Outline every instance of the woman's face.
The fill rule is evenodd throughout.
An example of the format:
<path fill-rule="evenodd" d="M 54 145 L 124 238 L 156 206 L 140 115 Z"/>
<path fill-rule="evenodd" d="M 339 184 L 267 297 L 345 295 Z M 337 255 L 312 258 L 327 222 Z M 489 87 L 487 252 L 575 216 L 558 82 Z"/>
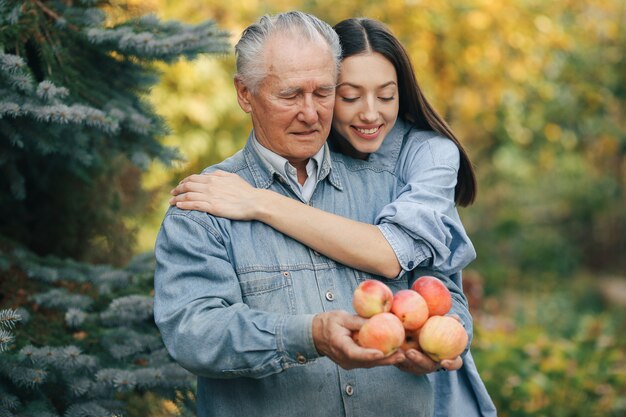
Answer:
<path fill-rule="evenodd" d="M 340 143 L 347 155 L 358 158 L 365 158 L 368 154 L 377 151 L 384 139 L 395 123 L 399 109 L 399 104 L 397 74 L 392 63 L 379 53 L 366 53 L 349 57 L 342 61 L 338 85 L 336 91 L 333 123 L 333 127 L 347 142 Z"/>

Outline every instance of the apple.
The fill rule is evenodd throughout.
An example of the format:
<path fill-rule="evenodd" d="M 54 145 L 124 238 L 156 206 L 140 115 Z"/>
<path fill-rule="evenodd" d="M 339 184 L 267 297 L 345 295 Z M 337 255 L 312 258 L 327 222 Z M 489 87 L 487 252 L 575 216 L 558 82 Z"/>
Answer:
<path fill-rule="evenodd" d="M 421 350 L 436 362 L 446 359 L 452 359 L 460 355 L 466 348 L 468 341 L 468 335 L 463 326 L 457 319 L 449 316 L 431 316 L 421 328 L 419 334 L 419 343 Z"/>
<path fill-rule="evenodd" d="M 360 316 L 364 318 L 369 318 L 377 314 L 390 311 L 392 306 L 393 298 L 393 293 L 387 285 L 380 281 L 370 279 L 360 283 L 354 292 L 352 302 L 355 312 Z"/>
<path fill-rule="evenodd" d="M 374 315 L 366 321 L 358 332 L 358 334 L 353 337 L 361 347 L 376 349 L 382 351 L 387 356 L 391 355 L 401 346 L 405 339 L 405 331 L 401 321 L 398 317 L 391 313 L 386 312 Z"/>
<path fill-rule="evenodd" d="M 425 300 L 429 310 L 429 315 L 432 316 L 438 315 L 442 316 L 448 313 L 452 305 L 452 298 L 450 293 L 446 286 L 437 278 L 430 276 L 422 276 L 414 282 L 411 288 L 413 290 L 420 294 Z"/>
<path fill-rule="evenodd" d="M 429 309 L 427 303 L 421 295 L 415 291 L 407 289 L 403 289 L 394 294 L 392 303 L 391 312 L 397 316 L 401 321 L 406 330 L 415 330 L 421 327 L 429 317 Z"/>
<path fill-rule="evenodd" d="M 406 352 L 411 349 L 421 350 L 419 343 L 419 334 L 421 329 L 413 330 L 405 330 L 405 339 L 403 343 L 399 348 Z"/>

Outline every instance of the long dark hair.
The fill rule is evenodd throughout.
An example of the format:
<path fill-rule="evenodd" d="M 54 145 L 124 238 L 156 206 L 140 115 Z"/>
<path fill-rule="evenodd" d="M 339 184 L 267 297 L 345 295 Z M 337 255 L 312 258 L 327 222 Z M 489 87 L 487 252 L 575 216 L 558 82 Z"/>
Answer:
<path fill-rule="evenodd" d="M 397 76 L 399 96 L 399 116 L 422 130 L 432 130 L 452 140 L 458 148 L 460 153 L 460 164 L 455 191 L 455 203 L 461 206 L 468 206 L 474 202 L 477 192 L 477 184 L 474 170 L 466 151 L 443 118 L 437 113 L 427 100 L 419 86 L 409 57 L 404 47 L 388 28 L 381 22 L 366 18 L 351 18 L 342 21 L 335 25 L 334 29 L 338 34 L 342 48 L 342 60 L 351 56 L 369 52 L 378 52 L 394 65 Z"/>

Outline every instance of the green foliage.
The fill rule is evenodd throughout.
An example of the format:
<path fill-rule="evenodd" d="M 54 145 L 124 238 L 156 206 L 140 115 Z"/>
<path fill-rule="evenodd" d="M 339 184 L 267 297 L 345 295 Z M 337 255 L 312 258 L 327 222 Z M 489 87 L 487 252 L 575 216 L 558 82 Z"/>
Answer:
<path fill-rule="evenodd" d="M 2 352 L 14 341 L 14 336 L 11 330 L 15 327 L 16 323 L 22 319 L 20 315 L 16 310 L 8 309 L 0 310 L 0 352 Z"/>
<path fill-rule="evenodd" d="M 0 326 L 14 330 L 14 338 L 5 342 L 0 365 L 0 415 L 79 416 L 147 415 L 137 410 L 144 397 L 149 398 L 154 406 L 169 404 L 170 414 L 191 413 L 194 399 L 185 393 L 192 389 L 195 378 L 171 360 L 166 351 L 152 317 L 152 279 L 154 271 L 154 259 L 152 254 L 136 256 L 126 267 L 117 269 L 106 265 L 93 265 L 52 257 L 40 257 L 28 251 L 5 244 L 0 256 L 9 267 L 1 271 L 0 298 L 3 303 L 18 308 L 0 310 Z M 15 327 L 22 316 L 29 318 Z"/>
<path fill-rule="evenodd" d="M 40 253 L 49 253 L 78 258 L 127 260 L 131 251 L 133 233 L 125 224 L 124 217 L 144 209 L 149 197 L 141 188 L 139 181 L 141 173 L 153 159 L 168 163 L 179 156 L 175 150 L 161 144 L 158 139 L 167 132 L 164 123 L 144 97 L 158 80 L 159 72 L 154 62 L 171 63 L 181 58 L 193 58 L 199 54 L 221 52 L 225 47 L 225 35 L 210 21 L 195 25 L 161 21 L 152 15 L 130 19 L 120 23 L 107 22 L 107 15 L 100 7 L 116 7 L 107 1 L 7 1 L 0 2 L 0 167 L 0 233 L 22 242 Z"/>
<path fill-rule="evenodd" d="M 617 417 L 626 413 L 626 326 L 626 310 L 606 311 L 593 294 L 593 286 L 585 282 L 584 289 L 523 292 L 513 294 L 494 302 L 500 307 L 489 314 L 477 314 L 473 351 L 483 379 L 502 417 L 542 416 L 551 417 Z"/>

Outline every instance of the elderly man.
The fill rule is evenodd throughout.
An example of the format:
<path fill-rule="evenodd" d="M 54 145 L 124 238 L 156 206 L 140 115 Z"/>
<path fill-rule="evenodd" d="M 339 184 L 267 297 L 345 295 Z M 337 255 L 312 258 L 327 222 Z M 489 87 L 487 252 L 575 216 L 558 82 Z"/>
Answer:
<path fill-rule="evenodd" d="M 199 212 L 169 208 L 156 243 L 157 269 L 155 276 L 155 319 L 170 353 L 183 366 L 198 375 L 197 398 L 198 416 L 431 416 L 434 407 L 432 390 L 425 376 L 389 365 L 407 362 L 401 351 L 384 358 L 381 352 L 361 348 L 349 337 L 364 321 L 350 313 L 353 288 L 368 275 L 340 265 L 260 222 L 233 221 Z M 369 163 L 330 153 L 325 143 L 330 128 L 340 48 L 335 34 L 331 27 L 306 13 L 292 12 L 264 18 L 246 29 L 236 47 L 237 59 L 236 91 L 240 107 L 252 116 L 253 130 L 243 151 L 206 171 L 222 170 L 236 173 L 256 187 L 267 188 L 331 212 L 368 223 L 392 197 L 395 179 L 389 171 L 374 169 Z M 408 287 L 409 274 L 388 282 L 395 290 Z M 446 281 L 452 291 L 461 291 Z"/>

